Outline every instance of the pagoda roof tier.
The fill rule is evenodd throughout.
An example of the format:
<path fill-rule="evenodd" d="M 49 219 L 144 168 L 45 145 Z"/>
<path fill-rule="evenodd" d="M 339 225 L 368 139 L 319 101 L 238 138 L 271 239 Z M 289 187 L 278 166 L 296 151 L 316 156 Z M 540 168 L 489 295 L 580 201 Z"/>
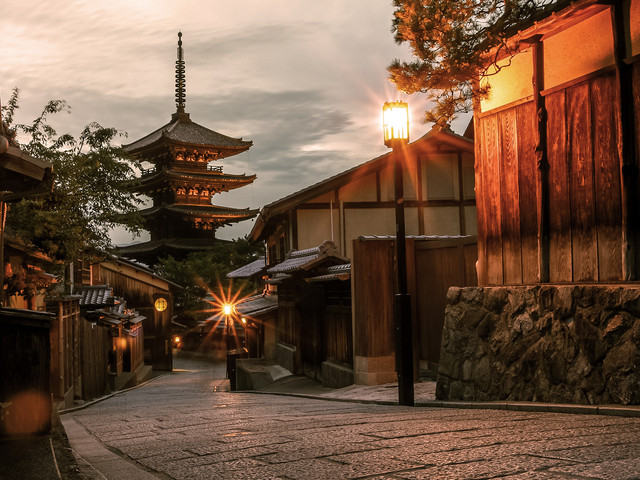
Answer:
<path fill-rule="evenodd" d="M 143 171 L 143 175 L 136 179 L 127 182 L 127 187 L 132 191 L 143 192 L 169 186 L 180 186 L 184 187 L 196 185 L 196 184 L 215 192 L 227 191 L 250 184 L 256 179 L 256 175 L 245 175 L 225 174 L 219 169 L 193 172 L 191 171 L 172 169 Z"/>
<path fill-rule="evenodd" d="M 168 213 L 183 217 L 193 217 L 213 219 L 219 219 L 218 223 L 222 224 L 233 223 L 252 218 L 257 215 L 259 209 L 241 209 L 211 205 L 177 203 L 175 204 L 155 206 L 145 209 L 138 212 L 145 218 L 153 217 L 161 213 Z"/>
<path fill-rule="evenodd" d="M 124 257 L 133 258 L 149 265 L 155 264 L 158 258 L 171 255 L 177 258 L 183 257 L 190 253 L 194 252 L 212 250 L 216 248 L 222 241 L 214 238 L 206 239 L 182 238 L 168 238 L 170 239 L 155 240 L 116 248 L 118 255 Z"/>
<path fill-rule="evenodd" d="M 163 150 L 169 147 L 175 147 L 194 148 L 211 153 L 216 158 L 225 158 L 246 151 L 252 146 L 253 142 L 227 136 L 209 129 L 192 121 L 188 113 L 174 113 L 170 122 L 135 142 L 122 146 L 127 153 L 143 158 L 157 150 Z"/>

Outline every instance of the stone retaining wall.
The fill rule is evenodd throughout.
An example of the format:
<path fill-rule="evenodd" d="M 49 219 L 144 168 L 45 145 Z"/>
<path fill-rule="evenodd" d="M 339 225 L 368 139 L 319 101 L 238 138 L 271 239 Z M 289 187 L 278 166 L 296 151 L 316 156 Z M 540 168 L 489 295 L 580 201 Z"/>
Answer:
<path fill-rule="evenodd" d="M 449 288 L 436 393 L 437 399 L 486 401 L 491 400 L 532 401 L 586 404 L 640 404 L 640 285 L 609 286 L 596 285 L 538 286 L 521 286 Z"/>

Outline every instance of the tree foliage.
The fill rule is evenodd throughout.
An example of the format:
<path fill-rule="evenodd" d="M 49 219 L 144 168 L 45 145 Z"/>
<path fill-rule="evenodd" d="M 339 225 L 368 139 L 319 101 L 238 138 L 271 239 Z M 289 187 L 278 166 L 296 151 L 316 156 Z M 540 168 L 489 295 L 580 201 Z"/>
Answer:
<path fill-rule="evenodd" d="M 123 182 L 134 177 L 135 161 L 127 159 L 123 150 L 113 144 L 114 140 L 124 134 L 114 128 L 104 127 L 95 122 L 88 124 L 82 131 L 77 139 L 68 133 L 60 135 L 48 122 L 51 115 L 70 111 L 64 100 L 53 100 L 47 103 L 38 117 L 29 124 L 14 124 L 12 128 L 29 139 L 19 147 L 34 157 L 52 162 L 54 175 L 54 186 L 52 191 L 25 199 L 11 206 L 8 223 L 15 233 L 28 240 L 56 260 L 70 261 L 85 255 L 93 256 L 112 248 L 109 232 L 113 227 L 120 225 L 134 233 L 140 232 L 141 220 L 137 207 L 140 202 L 133 193 L 125 189 Z M 10 125 L 13 121 L 18 105 L 19 90 L 15 88 L 7 106 L 3 108 L 3 119 Z"/>
<path fill-rule="evenodd" d="M 263 252 L 263 245 L 251 244 L 246 237 L 237 239 L 231 242 L 218 241 L 215 249 L 204 252 L 196 252 L 189 254 L 185 260 L 177 260 L 170 256 L 159 261 L 155 268 L 159 275 L 183 287 L 183 291 L 176 296 L 177 314 L 189 317 L 198 317 L 198 311 L 203 310 L 202 299 L 209 293 L 213 293 L 219 296 L 221 291 L 226 295 L 229 290 L 229 282 L 226 276 L 229 272 L 247 264 L 258 258 Z M 233 286 L 234 290 L 230 296 L 240 295 L 240 297 L 253 293 L 252 286 L 245 283 L 240 283 Z M 210 312 L 199 316 L 211 316 Z"/>
<path fill-rule="evenodd" d="M 480 86 L 479 79 L 487 74 L 487 68 L 495 64 L 498 58 L 515 54 L 514 46 L 508 45 L 507 39 L 517 31 L 518 27 L 544 16 L 551 10 L 565 4 L 567 0 L 394 0 L 394 16 L 392 31 L 398 44 L 406 43 L 410 45 L 414 59 L 408 62 L 396 60 L 388 67 L 391 81 L 402 91 L 409 93 L 423 92 L 429 95 L 435 102 L 434 107 L 425 113 L 425 122 L 434 123 L 437 130 L 445 127 L 459 113 L 471 111 L 474 98 L 482 98 L 488 94 L 488 89 Z"/>

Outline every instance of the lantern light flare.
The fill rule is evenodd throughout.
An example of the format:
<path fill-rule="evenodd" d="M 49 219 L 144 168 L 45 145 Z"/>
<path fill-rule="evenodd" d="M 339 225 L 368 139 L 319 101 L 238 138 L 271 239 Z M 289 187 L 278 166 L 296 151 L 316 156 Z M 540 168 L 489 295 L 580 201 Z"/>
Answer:
<path fill-rule="evenodd" d="M 399 142 L 406 143 L 409 139 L 409 117 L 408 104 L 405 102 L 398 101 L 394 102 L 385 102 L 383 106 L 383 124 L 384 142 L 386 146 L 392 148 L 394 144 Z"/>

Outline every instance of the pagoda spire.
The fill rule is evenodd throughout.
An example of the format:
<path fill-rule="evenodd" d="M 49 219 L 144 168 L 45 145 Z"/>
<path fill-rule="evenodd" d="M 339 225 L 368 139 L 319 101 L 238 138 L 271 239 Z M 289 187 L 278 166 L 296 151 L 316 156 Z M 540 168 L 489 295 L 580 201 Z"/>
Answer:
<path fill-rule="evenodd" d="M 176 82 L 175 95 L 177 111 L 178 114 L 185 113 L 186 93 L 185 64 L 182 45 L 182 32 L 178 32 L 178 43 L 175 76 Z"/>

